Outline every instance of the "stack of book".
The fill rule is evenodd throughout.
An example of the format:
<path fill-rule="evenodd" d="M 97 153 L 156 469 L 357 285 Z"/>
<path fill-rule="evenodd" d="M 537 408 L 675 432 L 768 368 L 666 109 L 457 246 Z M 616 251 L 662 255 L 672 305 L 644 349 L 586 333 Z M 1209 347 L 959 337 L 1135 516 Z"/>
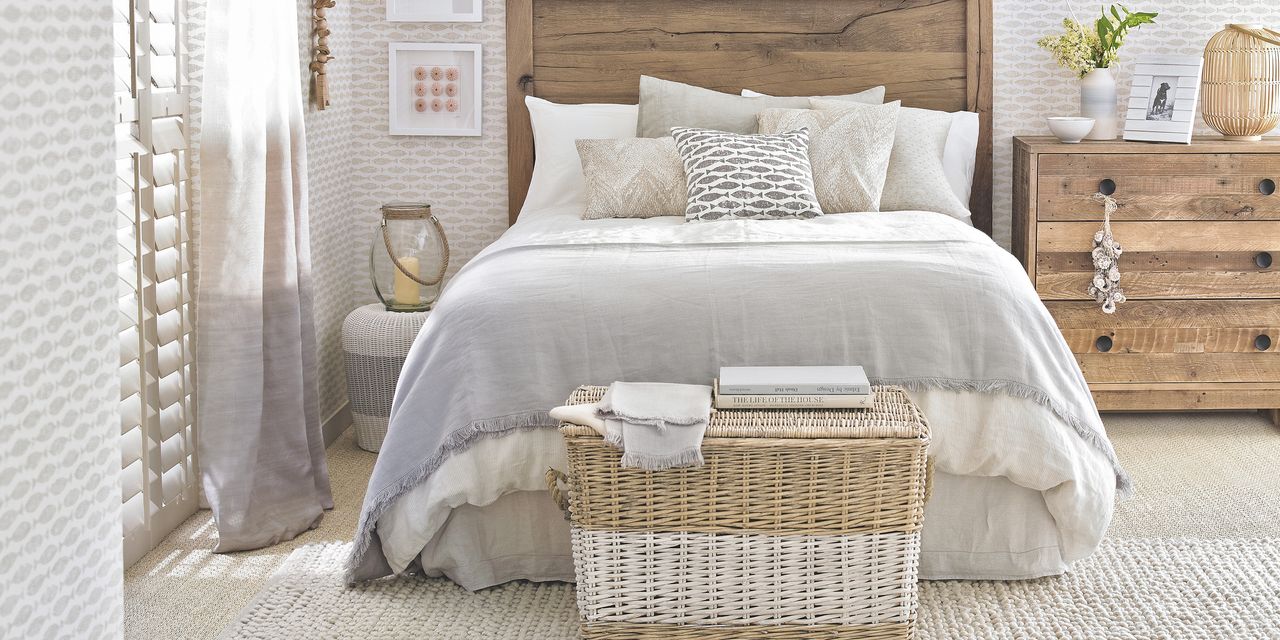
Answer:
<path fill-rule="evenodd" d="M 766 409 L 787 408 L 802 409 L 871 408 L 874 394 L 862 366 L 766 366 L 762 367 L 721 367 L 719 376 L 713 384 L 714 406 L 718 409 Z"/>

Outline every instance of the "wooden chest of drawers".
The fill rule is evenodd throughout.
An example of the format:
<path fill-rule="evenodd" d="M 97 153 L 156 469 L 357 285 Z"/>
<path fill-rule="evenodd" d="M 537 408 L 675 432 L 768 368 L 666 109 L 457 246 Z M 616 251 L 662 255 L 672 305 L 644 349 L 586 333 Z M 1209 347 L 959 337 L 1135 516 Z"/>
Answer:
<path fill-rule="evenodd" d="M 1230 143 L 1210 138 L 1196 139 L 1191 146 L 1124 142 L 1062 144 L 1051 138 L 1014 138 L 1013 247 L 1075 354 L 1101 410 L 1262 409 L 1280 423 L 1280 237 L 1280 138 L 1256 143 Z M 1092 195 L 1107 192 L 1120 204 L 1111 227 L 1124 252 L 1119 261 L 1121 285 L 1128 299 L 1113 315 L 1104 314 L 1087 292 L 1093 272 L 1091 254 L 1093 234 L 1102 227 L 1103 207 Z"/>

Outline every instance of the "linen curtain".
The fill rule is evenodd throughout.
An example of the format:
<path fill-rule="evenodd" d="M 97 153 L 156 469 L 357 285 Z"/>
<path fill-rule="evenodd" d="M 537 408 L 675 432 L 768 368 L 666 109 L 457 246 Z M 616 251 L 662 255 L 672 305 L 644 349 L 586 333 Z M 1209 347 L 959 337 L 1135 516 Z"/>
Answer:
<path fill-rule="evenodd" d="M 204 492 L 218 529 L 217 552 L 257 548 L 286 540 L 314 527 L 332 504 L 319 415 L 308 224 L 306 161 L 296 7 L 292 0 L 221 0 L 208 3 L 200 149 L 200 191 L 197 322 L 198 452 Z"/>

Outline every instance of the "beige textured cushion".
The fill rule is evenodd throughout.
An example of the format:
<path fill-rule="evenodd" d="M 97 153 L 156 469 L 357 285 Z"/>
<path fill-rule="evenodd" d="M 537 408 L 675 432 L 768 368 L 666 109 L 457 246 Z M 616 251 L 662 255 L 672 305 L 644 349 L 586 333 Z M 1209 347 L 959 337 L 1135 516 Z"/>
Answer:
<path fill-rule="evenodd" d="M 904 107 L 899 110 L 898 121 L 884 187 L 880 201 L 880 211 L 918 210 L 939 212 L 963 220 L 968 220 L 970 215 L 966 205 L 958 197 L 948 181 L 944 166 L 944 152 L 953 117 L 951 113 L 915 108 Z M 812 108 L 823 110 L 847 110 L 851 105 L 843 101 L 811 99 Z"/>
<path fill-rule="evenodd" d="M 684 168 L 673 138 L 585 139 L 576 141 L 586 187 L 586 205 L 582 219 L 621 218 L 646 218 L 660 216 L 681 216 L 685 214 L 687 189 Z"/>
<path fill-rule="evenodd" d="M 703 128 L 735 133 L 756 133 L 757 113 L 766 108 L 809 108 L 809 99 L 805 97 L 745 97 L 672 81 L 641 75 L 639 89 L 639 113 L 636 136 L 650 138 L 670 135 L 670 129 L 674 127 Z M 880 104 L 883 100 L 883 87 L 878 87 L 860 93 L 840 96 L 841 100 L 864 102 L 868 104 Z"/>
<path fill-rule="evenodd" d="M 865 105 L 848 103 L 845 109 L 837 110 L 765 109 L 759 115 L 759 129 L 762 134 L 778 133 L 804 128 L 810 131 L 809 156 L 817 198 L 824 213 L 863 212 L 878 211 L 892 149 L 900 103 L 895 101 L 884 105 Z"/>

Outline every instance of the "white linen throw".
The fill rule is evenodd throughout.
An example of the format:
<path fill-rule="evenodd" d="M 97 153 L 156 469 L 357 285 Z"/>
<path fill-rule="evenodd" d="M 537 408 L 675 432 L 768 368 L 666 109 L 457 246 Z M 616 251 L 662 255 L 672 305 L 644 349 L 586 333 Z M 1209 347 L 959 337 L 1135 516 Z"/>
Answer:
<path fill-rule="evenodd" d="M 700 466 L 704 463 L 700 449 L 711 411 L 711 387 L 704 385 L 657 383 L 614 382 L 605 393 L 597 408 L 597 415 L 605 424 L 605 442 L 623 451 L 621 466 L 653 471 L 677 467 Z"/>

